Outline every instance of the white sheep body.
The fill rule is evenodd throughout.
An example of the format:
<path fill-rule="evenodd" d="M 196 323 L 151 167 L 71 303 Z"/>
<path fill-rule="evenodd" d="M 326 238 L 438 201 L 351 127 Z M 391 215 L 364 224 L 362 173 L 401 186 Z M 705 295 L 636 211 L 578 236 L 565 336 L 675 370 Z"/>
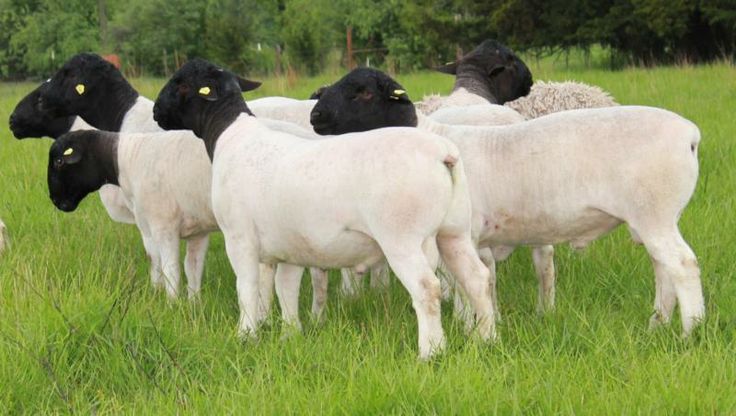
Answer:
<path fill-rule="evenodd" d="M 701 135 L 696 126 L 678 115 L 664 110 L 646 107 L 625 106 L 560 112 L 522 123 L 497 127 L 472 127 L 443 125 L 421 116 L 419 127 L 451 139 L 458 147 L 465 163 L 473 209 L 473 233 L 481 246 L 548 245 L 567 242 L 581 248 L 624 221 L 645 245 L 655 264 L 657 288 L 654 323 L 669 321 L 675 302 L 679 300 L 684 332 L 688 333 L 704 314 L 702 292 L 696 258 L 677 230 L 677 219 L 692 195 L 698 176 L 697 147 Z M 540 302 L 549 282 L 540 282 Z"/>
<path fill-rule="evenodd" d="M 410 128 L 390 128 L 315 141 L 305 140 L 269 129 L 256 118 L 241 114 L 219 137 L 214 153 L 212 197 L 214 213 L 225 237 L 228 254 L 238 279 L 237 286 L 241 309 L 240 332 L 252 333 L 264 317 L 259 312 L 261 292 L 256 268 L 259 261 L 329 268 L 344 267 L 368 268 L 385 256 L 411 295 L 419 322 L 420 357 L 427 357 L 444 346 L 444 337 L 439 318 L 439 285 L 423 246 L 438 243 L 446 262 L 452 262 L 456 271 L 462 270 L 460 281 L 475 302 L 481 337 L 494 337 L 493 306 L 487 286 L 491 275 L 474 254 L 469 234 L 470 207 L 462 164 L 457 158 L 457 148 L 445 139 Z M 298 290 L 290 283 L 279 289 L 281 279 L 277 276 L 276 284 L 285 320 L 291 323 L 297 322 Z M 283 275 L 300 276 L 300 268 L 284 266 L 281 270 Z M 447 162 L 454 165 L 448 172 Z"/>
<path fill-rule="evenodd" d="M 300 100 L 284 97 L 266 97 L 247 102 L 249 107 L 256 117 L 270 119 L 287 121 L 308 130 L 312 131 L 312 126 L 310 122 L 310 113 L 317 100 Z"/>
<path fill-rule="evenodd" d="M 432 119 L 443 124 L 460 125 L 501 125 L 512 124 L 524 121 L 524 117 L 514 110 L 507 107 L 485 103 L 459 107 L 445 107 L 441 108 L 429 115 Z"/>

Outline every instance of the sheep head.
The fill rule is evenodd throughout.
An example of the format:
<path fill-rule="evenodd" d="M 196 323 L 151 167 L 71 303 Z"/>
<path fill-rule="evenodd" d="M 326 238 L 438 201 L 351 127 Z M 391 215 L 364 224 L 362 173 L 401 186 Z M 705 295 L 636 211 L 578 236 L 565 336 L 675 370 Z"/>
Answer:
<path fill-rule="evenodd" d="M 310 115 L 310 121 L 315 131 L 319 134 L 339 134 L 363 131 L 384 127 L 397 126 L 417 126 L 417 117 L 415 109 L 408 95 L 401 85 L 383 72 L 368 68 L 359 68 L 350 72 L 337 82 L 323 90 Z"/>
<path fill-rule="evenodd" d="M 438 71 L 456 76 L 455 89 L 465 88 L 470 92 L 482 96 L 495 104 L 502 104 L 528 94 L 533 82 L 531 73 L 525 63 L 515 55 L 512 51 L 502 44 L 494 40 L 489 39 L 484 41 L 473 50 L 457 61 L 449 63 L 437 69 Z"/>

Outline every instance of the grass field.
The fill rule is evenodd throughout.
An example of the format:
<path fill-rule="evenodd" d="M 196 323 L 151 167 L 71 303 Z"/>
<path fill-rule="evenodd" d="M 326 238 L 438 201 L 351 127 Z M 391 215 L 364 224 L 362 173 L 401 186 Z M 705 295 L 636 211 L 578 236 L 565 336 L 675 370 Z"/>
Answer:
<path fill-rule="evenodd" d="M 498 265 L 500 305 L 504 320 L 499 327 L 501 342 L 491 346 L 468 341 L 445 303 L 443 321 L 448 337 L 448 352 L 429 363 L 417 362 L 416 321 L 408 295 L 395 279 L 387 292 L 370 292 L 356 299 L 341 297 L 333 275 L 325 325 L 306 325 L 304 334 L 283 340 L 277 307 L 258 341 L 243 343 L 236 336 L 237 307 L 234 277 L 218 234 L 209 249 L 200 302 L 192 304 L 183 299 L 173 303 L 150 287 L 144 251 L 135 227 L 111 223 L 96 196 L 90 196 L 74 214 L 58 212 L 49 201 L 46 183 L 48 140 L 15 141 L 7 127 L 8 116 L 19 99 L 35 86 L 30 83 L 0 85 L 0 215 L 10 230 L 11 248 L 0 257 L 0 413 L 259 414 L 352 414 L 455 413 L 721 414 L 736 414 L 736 269 L 733 252 L 736 242 L 734 207 L 736 106 L 736 68 L 727 65 L 611 71 L 572 69 L 547 61 L 531 68 L 537 79 L 575 79 L 599 85 L 612 93 L 622 104 L 644 104 L 670 109 L 697 123 L 702 133 L 699 186 L 680 223 L 683 234 L 699 257 L 707 307 L 707 322 L 689 339 L 681 340 L 679 318 L 673 325 L 653 332 L 646 330 L 654 295 L 653 271 L 644 249 L 632 243 L 625 229 L 619 229 L 580 253 L 562 246 L 557 249 L 557 311 L 541 318 L 534 314 L 537 286 L 527 248 Z M 441 74 L 420 73 L 398 77 L 415 100 L 428 92 L 448 92 L 453 80 Z M 267 80 L 255 95 L 288 95 L 301 98 L 334 76 L 292 81 Z M 144 79 L 132 81 L 145 96 L 155 97 L 164 80 Z M 311 291 L 305 278 L 301 309 L 305 323 Z"/>

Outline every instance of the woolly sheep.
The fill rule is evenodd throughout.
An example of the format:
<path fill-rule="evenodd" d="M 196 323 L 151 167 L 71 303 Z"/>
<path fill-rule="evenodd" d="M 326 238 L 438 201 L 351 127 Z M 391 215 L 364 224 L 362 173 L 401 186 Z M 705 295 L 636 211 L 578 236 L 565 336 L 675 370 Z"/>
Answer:
<path fill-rule="evenodd" d="M 697 149 L 701 133 L 693 123 L 671 112 L 651 107 L 621 106 L 560 112 L 521 123 L 498 127 L 445 125 L 423 116 L 419 117 L 419 128 L 448 138 L 459 147 L 466 169 L 473 210 L 473 236 L 481 246 L 547 245 L 569 242 L 575 247 L 583 247 L 622 223 L 627 223 L 636 241 L 643 242 L 654 264 L 656 279 L 655 313 L 650 322 L 654 325 L 670 321 L 675 302 L 679 302 L 684 333 L 688 333 L 705 314 L 698 265 L 694 254 L 679 232 L 677 222 L 693 193 L 698 177 Z M 399 106 L 391 99 L 377 95 L 371 102 L 351 100 L 354 88 L 370 88 L 371 83 L 361 84 L 359 75 L 337 83 L 323 93 L 314 110 L 320 114 L 318 132 L 337 134 L 352 128 L 339 119 L 328 119 L 336 106 L 352 116 L 380 121 L 383 112 L 406 112 L 406 103 Z M 540 280 L 540 303 L 554 291 L 554 273 L 549 273 Z M 407 118 L 407 125 L 413 125 L 413 118 Z"/>
<path fill-rule="evenodd" d="M 478 321 L 477 331 L 484 340 L 495 336 L 491 274 L 475 254 L 470 237 L 470 209 L 465 177 L 456 147 L 443 138 L 413 129 L 400 128 L 320 140 L 307 140 L 271 130 L 252 115 L 241 95 L 235 75 L 208 62 L 197 59 L 186 63 L 164 87 L 155 103 L 154 118 L 166 129 L 191 129 L 203 140 L 213 164 L 212 193 L 213 210 L 224 235 L 229 258 L 237 276 L 238 295 L 241 311 L 239 329 L 242 334 L 252 334 L 264 317 L 258 310 L 260 287 L 257 265 L 261 261 L 268 263 L 286 263 L 276 281 L 277 293 L 288 322 L 297 322 L 299 268 L 288 264 L 327 268 L 352 266 L 362 270 L 385 256 L 411 296 L 419 324 L 419 356 L 425 359 L 444 347 L 444 336 L 440 319 L 440 288 L 432 266 L 437 260 L 427 257 L 428 247 L 437 244 L 442 257 L 472 300 Z"/>

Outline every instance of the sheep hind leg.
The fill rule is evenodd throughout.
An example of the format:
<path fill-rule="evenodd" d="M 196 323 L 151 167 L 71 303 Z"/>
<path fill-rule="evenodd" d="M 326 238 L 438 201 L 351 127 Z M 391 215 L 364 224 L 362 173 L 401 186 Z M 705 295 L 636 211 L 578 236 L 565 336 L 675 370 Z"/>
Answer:
<path fill-rule="evenodd" d="M 538 292 L 537 313 L 541 315 L 547 312 L 553 311 L 555 306 L 555 283 L 556 277 L 554 265 L 554 248 L 550 245 L 546 245 L 532 248 L 532 256 L 535 270 L 539 283 Z"/>
<path fill-rule="evenodd" d="M 692 250 L 682 237 L 677 227 L 673 226 L 650 229 L 636 229 L 637 233 L 641 238 L 651 258 L 655 273 L 656 290 L 654 308 L 654 314 L 650 320 L 650 327 L 654 327 L 664 324 L 669 323 L 675 304 L 679 303 L 684 335 L 687 336 L 698 323 L 704 318 L 705 312 L 699 268 L 696 257 Z"/>
<path fill-rule="evenodd" d="M 159 249 L 161 261 L 161 269 L 163 273 L 166 293 L 170 299 L 177 299 L 180 282 L 179 247 L 179 239 L 177 235 L 170 233 L 162 233 L 154 237 L 155 242 Z"/>
<path fill-rule="evenodd" d="M 428 359 L 445 348 L 445 338 L 441 323 L 440 284 L 428 260 L 421 249 L 421 242 L 396 241 L 390 245 L 380 245 L 392 269 L 411 296 L 412 304 L 417 316 L 418 326 L 418 333 L 419 355 L 420 359 Z"/>
<path fill-rule="evenodd" d="M 187 240 L 186 247 L 186 251 L 184 264 L 185 268 L 185 274 L 187 278 L 188 297 L 191 301 L 197 299 L 201 289 L 201 284 L 205 258 L 209 243 L 209 234 L 193 237 Z"/>
<path fill-rule="evenodd" d="M 258 251 L 247 239 L 229 237 L 225 234 L 226 252 L 236 276 L 236 286 L 240 311 L 240 315 L 238 323 L 238 332 L 241 337 L 255 337 L 257 328 L 264 318 L 263 312 L 267 309 L 261 293 L 261 281 Z"/>
<path fill-rule="evenodd" d="M 475 326 L 477 333 L 482 340 L 489 340 L 496 339 L 494 295 L 495 289 L 495 275 L 481 261 L 468 235 L 461 234 L 455 235 L 439 235 L 437 241 L 442 258 L 457 282 L 459 287 L 472 305 L 476 318 Z"/>

